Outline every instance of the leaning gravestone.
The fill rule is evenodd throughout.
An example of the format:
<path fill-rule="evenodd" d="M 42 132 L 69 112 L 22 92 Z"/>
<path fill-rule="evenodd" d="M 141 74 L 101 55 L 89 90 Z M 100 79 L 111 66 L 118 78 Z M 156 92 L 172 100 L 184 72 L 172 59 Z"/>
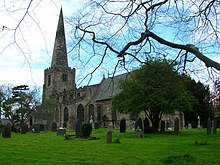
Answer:
<path fill-rule="evenodd" d="M 211 134 L 211 120 L 212 119 L 208 118 L 207 123 L 207 135 Z"/>
<path fill-rule="evenodd" d="M 143 120 L 144 126 L 144 132 L 145 134 L 149 133 L 149 122 L 148 118 L 146 118 Z"/>
<path fill-rule="evenodd" d="M 81 130 L 82 120 L 81 119 L 77 119 L 76 126 L 76 138 L 80 138 L 81 136 Z"/>
<path fill-rule="evenodd" d="M 165 132 L 165 121 L 161 121 L 161 125 L 160 132 L 163 132 L 161 133 Z"/>
<path fill-rule="evenodd" d="M 175 134 L 179 134 L 179 118 L 177 117 L 174 122 L 174 132 Z"/>
<path fill-rule="evenodd" d="M 213 134 L 216 134 L 217 132 L 217 120 L 214 120 L 213 127 Z"/>
<path fill-rule="evenodd" d="M 5 138 L 11 138 L 11 126 L 9 125 L 5 125 L 4 127 L 3 125 L 2 133 L 2 137 Z"/>
<path fill-rule="evenodd" d="M 107 128 L 107 143 L 112 143 L 112 138 L 113 128 L 112 124 L 109 124 Z"/>
<path fill-rule="evenodd" d="M 125 133 L 126 131 L 126 119 L 124 118 L 122 118 L 120 122 L 120 133 Z"/>
<path fill-rule="evenodd" d="M 51 126 L 51 130 L 52 132 L 56 132 L 57 130 L 57 123 L 55 122 L 53 122 Z"/>

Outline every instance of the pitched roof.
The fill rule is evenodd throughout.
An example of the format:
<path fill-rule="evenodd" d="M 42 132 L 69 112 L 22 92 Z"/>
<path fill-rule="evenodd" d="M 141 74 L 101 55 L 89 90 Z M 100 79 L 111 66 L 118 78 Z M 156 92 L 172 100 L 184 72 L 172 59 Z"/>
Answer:
<path fill-rule="evenodd" d="M 99 87 L 98 90 L 97 94 L 95 98 L 95 101 L 98 101 L 110 99 L 115 95 L 119 93 L 120 89 L 119 88 L 119 84 L 120 80 L 126 79 L 127 78 L 129 74 L 127 73 L 119 75 L 112 77 L 111 77 L 105 79 L 105 77 L 101 82 Z"/>

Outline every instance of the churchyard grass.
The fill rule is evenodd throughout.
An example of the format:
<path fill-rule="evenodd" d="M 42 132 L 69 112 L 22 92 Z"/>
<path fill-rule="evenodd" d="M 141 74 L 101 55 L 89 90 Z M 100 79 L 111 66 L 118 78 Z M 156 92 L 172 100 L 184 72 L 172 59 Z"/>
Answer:
<path fill-rule="evenodd" d="M 170 132 L 166 132 L 163 134 L 149 134 L 142 138 L 136 136 L 134 131 L 128 130 L 124 133 L 119 133 L 118 129 L 114 130 L 112 138 L 113 143 L 106 143 L 106 129 L 102 128 L 102 129 L 93 130 L 92 137 L 101 138 L 97 140 L 87 140 L 73 137 L 69 140 L 65 140 L 64 136 L 58 136 L 53 132 L 28 133 L 26 134 L 12 133 L 11 138 L 4 138 L 0 137 L 0 165 L 14 165 L 37 164 L 41 165 L 48 164 L 62 165 L 75 164 L 113 164 L 111 165 L 120 164 L 142 164 L 157 165 L 168 164 L 207 165 L 211 164 L 220 165 L 220 133 L 218 132 L 214 135 L 206 135 L 206 130 L 198 130 L 194 129 L 190 130 L 180 130 L 179 135 L 175 135 Z M 68 134 L 73 134 L 75 132 L 67 131 Z"/>

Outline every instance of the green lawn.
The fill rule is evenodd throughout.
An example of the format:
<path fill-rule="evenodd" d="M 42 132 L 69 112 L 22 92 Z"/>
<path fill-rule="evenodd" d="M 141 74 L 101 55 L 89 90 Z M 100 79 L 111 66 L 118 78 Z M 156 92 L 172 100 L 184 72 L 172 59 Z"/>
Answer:
<path fill-rule="evenodd" d="M 208 165 L 213 164 L 220 165 L 220 131 L 215 135 L 206 135 L 206 130 L 181 130 L 179 135 L 174 135 L 170 133 L 162 134 L 150 134 L 143 138 L 136 137 L 135 132 L 130 130 L 125 133 L 119 133 L 119 130 L 114 130 L 113 137 L 113 141 L 119 138 L 121 143 L 116 143 L 106 144 L 106 129 L 100 129 L 98 130 L 93 130 L 92 136 L 101 139 L 97 140 L 93 140 L 77 139 L 73 138 L 69 140 L 65 140 L 64 136 L 58 136 L 53 132 L 40 132 L 39 134 L 29 133 L 25 134 L 13 133 L 11 138 L 4 138 L 0 137 L 0 165 L 7 165 L 14 164 L 12 165 L 37 164 L 41 165 L 46 164 L 62 165 L 75 164 L 110 164 L 114 165 L 123 164 L 147 164 L 151 165 L 166 164 Z M 74 132 L 69 131 L 68 134 L 73 134 Z M 196 140 L 199 144 L 194 144 Z"/>

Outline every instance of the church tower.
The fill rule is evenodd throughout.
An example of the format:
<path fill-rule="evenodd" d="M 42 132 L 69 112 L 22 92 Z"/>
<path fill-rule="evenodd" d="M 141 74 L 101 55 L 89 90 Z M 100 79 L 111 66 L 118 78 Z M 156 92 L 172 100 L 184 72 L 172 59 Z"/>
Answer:
<path fill-rule="evenodd" d="M 44 70 L 44 75 L 43 96 L 43 101 L 47 98 L 51 98 L 55 99 L 56 97 L 60 102 L 60 98 L 62 98 L 61 101 L 62 103 L 65 99 L 67 90 L 68 91 L 74 91 L 75 89 L 75 68 L 71 69 L 68 65 L 67 51 L 66 46 L 65 32 L 63 14 L 62 9 L 61 7 L 57 28 L 54 46 L 52 58 L 51 67 L 48 68 Z"/>

